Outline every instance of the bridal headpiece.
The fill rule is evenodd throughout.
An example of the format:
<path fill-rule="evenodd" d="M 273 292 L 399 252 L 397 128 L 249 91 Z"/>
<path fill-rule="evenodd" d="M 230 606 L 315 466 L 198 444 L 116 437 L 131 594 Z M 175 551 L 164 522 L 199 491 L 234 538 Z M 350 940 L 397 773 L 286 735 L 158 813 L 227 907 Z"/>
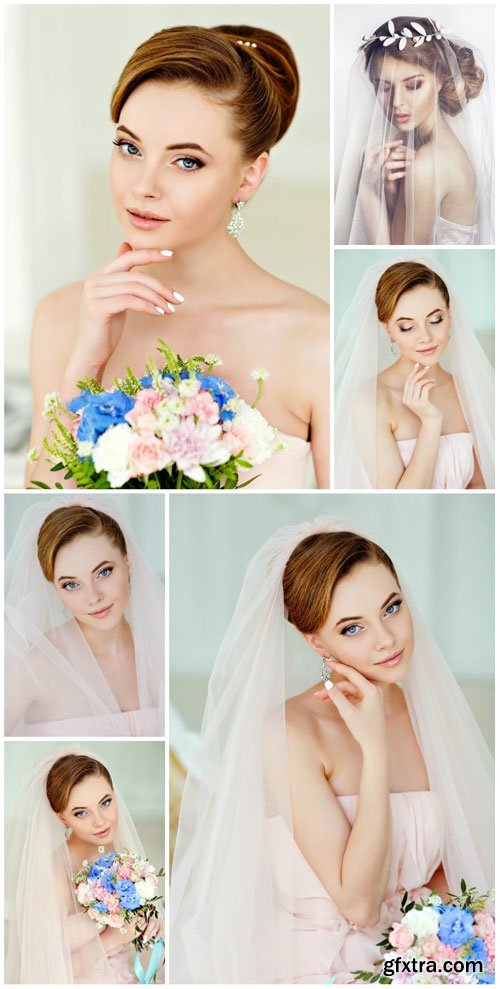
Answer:
<path fill-rule="evenodd" d="M 387 23 L 387 33 L 379 35 L 363 35 L 363 46 L 369 44 L 374 41 L 380 41 L 384 47 L 388 47 L 397 42 L 399 50 L 403 50 L 410 43 L 416 48 L 420 47 L 423 43 L 435 40 L 442 40 L 444 35 L 449 34 L 451 30 L 441 27 L 440 23 L 434 22 L 436 30 L 432 33 L 428 33 L 424 27 L 416 21 L 410 21 L 413 31 L 408 27 L 402 28 L 401 33 L 396 32 L 394 22 L 390 19 Z"/>

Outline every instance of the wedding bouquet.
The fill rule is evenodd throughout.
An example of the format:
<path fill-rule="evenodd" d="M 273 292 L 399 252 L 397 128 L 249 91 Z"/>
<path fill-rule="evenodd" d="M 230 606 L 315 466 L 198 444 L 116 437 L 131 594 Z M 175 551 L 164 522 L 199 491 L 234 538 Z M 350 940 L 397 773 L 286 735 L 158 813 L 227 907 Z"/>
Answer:
<path fill-rule="evenodd" d="M 480 896 L 474 888 L 468 888 L 462 879 L 460 896 L 452 896 L 448 904 L 444 904 L 438 894 L 431 894 L 417 903 L 408 901 L 408 893 L 404 894 L 401 904 L 401 920 L 392 924 L 378 944 L 384 952 L 382 959 L 374 964 L 379 968 L 377 972 L 360 970 L 353 973 L 358 981 L 386 984 L 398 983 L 411 984 L 479 984 L 495 982 L 494 966 L 495 948 L 494 896 L 492 892 Z"/>
<path fill-rule="evenodd" d="M 157 894 L 159 878 L 164 876 L 164 869 L 157 871 L 149 861 L 133 853 L 111 851 L 98 858 L 92 865 L 85 860 L 80 871 L 73 875 L 77 900 L 100 931 L 107 926 L 126 933 L 125 923 L 135 922 L 136 936 L 132 942 L 136 949 L 135 970 L 140 982 L 151 982 L 159 967 L 163 954 L 163 939 L 158 939 L 153 945 L 153 953 L 145 976 L 138 955 L 148 944 L 144 939 L 144 934 L 151 916 L 158 918 L 156 903 L 162 899 Z M 103 847 L 98 851 L 105 852 Z"/>
<path fill-rule="evenodd" d="M 257 368 L 251 373 L 257 384 L 257 397 L 252 407 L 243 401 L 222 378 L 212 373 L 214 367 L 223 362 L 215 355 L 197 356 L 184 361 L 160 339 L 158 349 L 165 362 L 161 371 L 151 359 L 147 364 L 145 376 L 139 380 L 129 368 L 125 379 L 116 379 L 112 388 L 105 389 L 93 378 L 77 383 L 81 393 L 64 406 L 58 392 L 46 395 L 43 415 L 53 426 L 53 438 L 44 440 L 44 447 L 54 464 L 51 471 L 65 470 L 65 479 L 75 478 L 78 487 L 88 488 L 211 489 L 244 487 L 255 478 L 239 483 L 239 470 L 255 468 L 285 446 L 255 406 L 262 396 L 266 370 Z M 32 461 L 38 459 L 41 453 L 35 447 L 27 456 Z M 50 485 L 34 480 L 33 485 L 46 488 Z"/>

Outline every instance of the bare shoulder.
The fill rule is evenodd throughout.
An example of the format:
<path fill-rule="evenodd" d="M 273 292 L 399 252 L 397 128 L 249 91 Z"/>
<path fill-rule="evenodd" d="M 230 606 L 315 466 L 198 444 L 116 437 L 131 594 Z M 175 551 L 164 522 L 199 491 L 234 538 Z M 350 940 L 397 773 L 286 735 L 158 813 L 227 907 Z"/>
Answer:
<path fill-rule="evenodd" d="M 278 318 L 287 324 L 290 331 L 310 337 L 314 336 L 321 340 L 329 339 L 330 321 L 330 309 L 328 303 L 319 297 L 308 291 L 274 276 L 260 268 L 257 268 L 257 280 L 259 284 L 259 294 L 264 303 L 274 314 Z"/>
<path fill-rule="evenodd" d="M 83 287 L 83 281 L 72 283 L 52 291 L 43 297 L 39 302 L 35 311 L 34 328 L 41 333 L 48 331 L 64 338 L 69 332 L 73 335 L 77 322 Z"/>

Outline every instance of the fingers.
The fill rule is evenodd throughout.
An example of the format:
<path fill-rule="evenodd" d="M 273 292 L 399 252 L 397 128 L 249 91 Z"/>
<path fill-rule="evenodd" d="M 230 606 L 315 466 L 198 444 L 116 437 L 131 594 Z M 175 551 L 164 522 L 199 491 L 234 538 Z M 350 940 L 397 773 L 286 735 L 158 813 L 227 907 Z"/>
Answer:
<path fill-rule="evenodd" d="M 345 695 L 358 697 L 359 695 L 358 689 L 352 684 L 345 681 L 335 682 L 335 684 Z M 329 700 L 330 691 L 325 687 L 315 692 L 314 696 L 321 700 Z"/>
<path fill-rule="evenodd" d="M 348 717 L 351 710 L 352 710 L 352 706 L 349 700 L 344 695 L 340 689 L 333 683 L 329 691 L 329 698 L 335 706 L 344 720 Z"/>
<path fill-rule="evenodd" d="M 333 661 L 325 660 L 326 665 L 336 671 L 340 671 L 345 676 L 347 680 L 354 684 L 358 689 L 361 695 L 364 696 L 366 688 L 370 686 L 369 681 L 358 671 L 342 663 L 337 660 Z"/>
<path fill-rule="evenodd" d="M 173 252 L 159 249 L 139 249 L 135 250 L 131 248 L 122 252 L 125 242 L 120 246 L 117 258 L 107 266 L 100 270 L 104 273 L 110 273 L 120 271 L 130 271 L 133 267 L 166 261 L 170 258 Z"/>
<path fill-rule="evenodd" d="M 172 300 L 173 294 L 171 289 L 162 288 L 160 284 L 152 280 L 153 286 L 134 277 L 119 275 L 114 277 L 110 275 L 111 280 L 97 283 L 94 288 L 94 297 L 100 299 L 110 299 L 116 296 L 132 295 L 138 297 L 172 313 L 175 312 L 175 306 Z M 180 301 L 175 303 L 179 305 Z"/>
<path fill-rule="evenodd" d="M 164 309 L 165 303 L 158 305 L 140 296 L 131 294 L 120 294 L 115 296 L 109 296 L 104 299 L 97 298 L 92 311 L 96 316 L 100 315 L 104 317 L 118 314 L 128 310 L 132 310 L 144 313 L 158 317 L 162 317 L 175 311 L 174 307 L 169 308 L 170 304 Z"/>
<path fill-rule="evenodd" d="M 136 285 L 143 285 L 154 292 L 158 293 L 163 296 L 165 300 L 170 302 L 175 305 L 181 304 L 184 300 L 183 296 L 176 292 L 169 286 L 164 284 L 159 280 L 147 274 L 137 271 L 132 272 L 119 272 L 111 274 L 102 274 L 95 279 L 95 283 L 96 289 L 105 289 L 109 286 L 113 286 L 120 285 L 125 286 L 132 283 Z"/>

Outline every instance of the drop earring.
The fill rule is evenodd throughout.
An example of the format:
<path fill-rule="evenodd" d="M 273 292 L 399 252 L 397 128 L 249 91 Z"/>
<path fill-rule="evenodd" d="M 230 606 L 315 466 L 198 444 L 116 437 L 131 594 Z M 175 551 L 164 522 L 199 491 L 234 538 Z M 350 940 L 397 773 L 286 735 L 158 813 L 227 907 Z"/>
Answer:
<path fill-rule="evenodd" d="M 397 356 L 398 354 L 397 348 L 396 347 L 395 342 L 392 338 L 391 340 L 390 349 L 393 356 Z"/>
<path fill-rule="evenodd" d="M 64 833 L 65 835 L 65 839 L 68 840 L 71 836 L 73 832 L 73 830 L 71 826 L 67 825 L 66 824 Z"/>
<path fill-rule="evenodd" d="M 244 229 L 245 225 L 244 217 L 243 217 L 242 212 L 245 202 L 243 201 L 239 201 L 235 204 L 233 204 L 235 210 L 232 214 L 229 222 L 227 226 L 227 230 L 232 237 L 236 239 L 240 236 Z"/>
<path fill-rule="evenodd" d="M 331 675 L 331 671 L 326 664 L 326 660 L 334 661 L 334 657 L 323 657 L 322 660 L 321 674 L 321 678 L 326 685 L 326 681 L 332 682 L 330 681 Z"/>

